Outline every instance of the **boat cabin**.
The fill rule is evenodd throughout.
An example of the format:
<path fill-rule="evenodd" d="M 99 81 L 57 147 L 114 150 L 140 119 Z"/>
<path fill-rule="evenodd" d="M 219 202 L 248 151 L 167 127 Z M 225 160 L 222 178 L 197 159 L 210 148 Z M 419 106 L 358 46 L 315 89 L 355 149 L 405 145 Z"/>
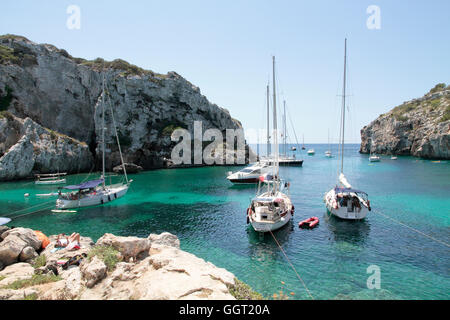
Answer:
<path fill-rule="evenodd" d="M 341 208 L 346 207 L 348 212 L 360 212 L 363 205 L 368 206 L 368 194 L 362 191 L 349 188 L 344 188 L 336 187 L 335 189 L 336 201 Z"/>

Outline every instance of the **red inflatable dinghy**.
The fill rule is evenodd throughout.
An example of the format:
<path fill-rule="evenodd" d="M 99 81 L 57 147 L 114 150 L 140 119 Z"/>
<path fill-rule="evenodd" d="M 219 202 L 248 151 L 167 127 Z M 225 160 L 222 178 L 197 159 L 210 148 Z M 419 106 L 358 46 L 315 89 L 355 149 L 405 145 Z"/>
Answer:
<path fill-rule="evenodd" d="M 319 218 L 317 217 L 313 217 L 306 219 L 300 222 L 299 223 L 299 227 L 302 228 L 314 228 L 319 222 Z"/>

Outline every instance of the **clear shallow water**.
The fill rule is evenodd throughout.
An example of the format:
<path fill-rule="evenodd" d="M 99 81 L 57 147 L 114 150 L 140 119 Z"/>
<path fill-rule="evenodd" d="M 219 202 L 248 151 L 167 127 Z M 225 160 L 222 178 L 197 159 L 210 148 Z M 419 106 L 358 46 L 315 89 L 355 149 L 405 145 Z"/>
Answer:
<path fill-rule="evenodd" d="M 294 221 L 274 234 L 314 297 L 318 299 L 348 298 L 361 299 L 450 299 L 450 249 L 405 227 L 386 219 L 376 212 L 383 213 L 446 243 L 450 243 L 450 162 L 437 163 L 410 157 L 400 157 L 395 161 L 383 156 L 381 162 L 369 164 L 367 155 L 359 155 L 357 145 L 347 145 L 344 171 L 353 187 L 367 191 L 374 209 L 363 222 L 343 221 L 327 217 L 322 197 L 337 181 L 338 158 L 325 158 L 326 145 L 308 145 L 316 150 L 315 156 L 303 155 L 305 165 L 301 168 L 281 168 L 281 174 L 291 182 L 291 196 L 296 209 Z M 230 271 L 267 297 L 281 290 L 295 299 L 309 299 L 308 295 L 269 233 L 261 238 L 246 222 L 245 211 L 255 192 L 255 186 L 241 187 L 232 186 L 225 178 L 227 172 L 239 167 L 207 167 L 201 168 L 149 171 L 130 176 L 134 181 L 127 196 L 104 206 L 80 209 L 77 213 L 54 214 L 50 209 L 24 216 L 18 216 L 46 206 L 47 199 L 37 199 L 35 194 L 55 191 L 52 186 L 36 186 L 30 181 L 0 183 L 0 216 L 6 216 L 17 210 L 26 209 L 13 215 L 19 217 L 8 224 L 42 230 L 46 234 L 78 232 L 95 240 L 106 232 L 122 235 L 146 236 L 150 233 L 171 232 L 179 237 L 183 249 Z M 381 290 L 368 290 L 366 284 L 368 275 L 365 271 L 370 264 L 381 268 Z M 297 229 L 298 222 L 310 216 L 319 216 L 320 225 L 312 230 Z M 87 178 L 86 174 L 68 176 L 68 184 L 77 183 Z M 333 145 L 333 153 L 337 154 L 337 147 Z M 26 199 L 23 193 L 31 193 Z"/>

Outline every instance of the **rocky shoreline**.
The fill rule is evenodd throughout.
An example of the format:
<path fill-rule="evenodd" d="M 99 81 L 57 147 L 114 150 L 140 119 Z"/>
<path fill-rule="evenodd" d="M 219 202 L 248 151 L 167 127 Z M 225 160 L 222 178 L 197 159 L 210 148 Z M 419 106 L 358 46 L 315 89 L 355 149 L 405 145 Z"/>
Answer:
<path fill-rule="evenodd" d="M 165 299 L 173 300 L 182 299 L 195 299 L 224 300 L 262 298 L 241 282 L 231 273 L 191 254 L 180 249 L 180 241 L 176 236 L 166 232 L 159 235 L 151 234 L 146 238 L 116 236 L 112 234 L 106 233 L 94 243 L 89 237 L 80 237 L 80 249 L 55 248 L 57 236 L 48 237 L 49 243 L 42 250 L 42 242 L 33 230 L 25 228 L 8 228 L 4 226 L 0 228 L 0 300 L 63 300 L 70 299 L 93 300 L 125 300 L 150 299 L 154 300 Z"/>
<path fill-rule="evenodd" d="M 381 115 L 375 120 L 361 130 L 361 143 L 360 152 L 366 154 L 371 152 L 379 154 L 396 155 L 409 155 L 429 159 L 434 159 L 439 160 L 450 159 L 450 87 L 442 83 L 437 85 L 422 97 L 405 102 L 386 113 Z"/>

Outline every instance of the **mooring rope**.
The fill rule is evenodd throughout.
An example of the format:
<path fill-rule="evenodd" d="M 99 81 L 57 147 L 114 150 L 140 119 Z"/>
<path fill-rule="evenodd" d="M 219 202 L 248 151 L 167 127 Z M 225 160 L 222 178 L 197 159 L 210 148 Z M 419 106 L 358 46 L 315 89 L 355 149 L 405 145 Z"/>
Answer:
<path fill-rule="evenodd" d="M 273 231 L 269 231 L 275 241 L 277 245 L 280 249 L 288 262 L 300 281 L 302 283 L 308 294 L 311 298 L 312 300 L 316 300 L 315 299 L 308 288 L 303 280 L 293 265 L 283 249 L 272 232 Z"/>
<path fill-rule="evenodd" d="M 376 213 L 381 215 L 399 224 L 416 232 L 437 242 L 442 244 L 448 247 L 450 247 L 450 244 L 447 243 L 441 240 L 435 238 L 419 230 L 405 224 L 391 217 L 380 212 L 376 212 L 375 210 Z"/>
<path fill-rule="evenodd" d="M 53 205 L 51 206 L 45 207 L 32 212 L 27 213 L 17 216 L 11 218 L 13 219 L 17 219 L 17 218 L 32 214 L 42 211 L 47 210 L 53 207 Z"/>
<path fill-rule="evenodd" d="M 22 209 L 12 212 L 8 213 L 10 214 L 4 215 L 2 216 L 4 217 L 10 217 L 15 214 L 20 213 L 18 212 L 29 210 L 33 208 L 41 206 L 47 204 L 51 202 L 53 202 L 56 200 L 51 200 L 38 204 L 35 205 L 27 208 Z"/>

